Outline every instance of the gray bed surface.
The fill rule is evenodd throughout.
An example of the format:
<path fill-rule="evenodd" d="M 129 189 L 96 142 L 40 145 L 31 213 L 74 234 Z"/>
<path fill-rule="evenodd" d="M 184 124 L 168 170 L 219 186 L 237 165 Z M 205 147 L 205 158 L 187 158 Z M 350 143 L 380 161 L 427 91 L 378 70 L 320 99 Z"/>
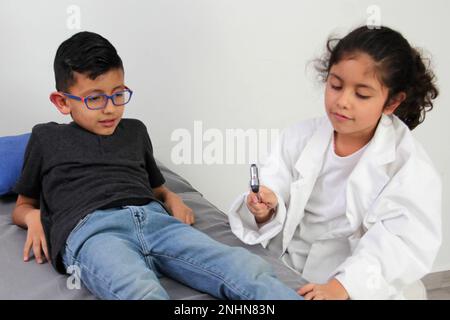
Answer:
<path fill-rule="evenodd" d="M 25 263 L 22 259 L 22 252 L 26 237 L 26 231 L 14 225 L 11 219 L 11 214 L 16 200 L 15 196 L 0 197 L 0 299 L 96 299 L 89 291 L 82 286 L 81 289 L 67 289 L 67 283 L 68 277 L 57 273 L 48 262 L 39 266 L 33 259 Z M 305 283 L 300 276 L 286 266 L 269 252 L 259 245 L 251 246 L 244 244 L 231 232 L 226 215 L 205 199 L 198 191 L 193 188 L 189 182 L 158 162 L 161 170 L 166 180 L 166 186 L 181 196 L 188 206 L 194 210 L 196 217 L 194 227 L 204 232 L 214 239 L 231 246 L 238 246 L 243 247 L 262 257 L 272 265 L 279 279 L 290 287 L 295 289 Z M 159 279 L 171 298 L 175 300 L 182 299 L 214 299 L 210 295 L 197 291 L 166 277 Z M 242 261 L 244 267 L 246 261 Z"/>

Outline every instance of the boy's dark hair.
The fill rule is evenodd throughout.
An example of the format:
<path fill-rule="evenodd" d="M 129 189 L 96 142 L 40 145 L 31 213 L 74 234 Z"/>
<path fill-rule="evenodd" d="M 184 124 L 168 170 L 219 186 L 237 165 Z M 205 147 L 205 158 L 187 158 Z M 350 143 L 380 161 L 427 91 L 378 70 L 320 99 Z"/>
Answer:
<path fill-rule="evenodd" d="M 90 79 L 94 79 L 100 75 L 105 73 L 113 69 L 123 69 L 122 61 L 113 45 L 109 41 L 98 34 L 85 31 L 78 33 L 61 43 L 56 53 L 54 64 L 54 69 L 56 86 L 56 90 L 66 92 L 75 82 L 73 71 L 87 75 Z"/>
<path fill-rule="evenodd" d="M 354 30 L 342 39 L 329 38 L 327 42 L 327 52 L 324 58 L 317 60 L 316 68 L 325 82 L 331 67 L 349 55 L 360 52 L 368 54 L 375 62 L 377 73 L 381 81 L 389 90 L 386 104 L 400 92 L 406 92 L 406 98 L 394 112 L 411 130 L 424 121 L 426 112 L 433 108 L 433 101 L 439 93 L 435 83 L 435 75 L 429 67 L 429 63 L 425 65 L 424 60 L 418 50 L 412 47 L 400 33 L 384 26 L 378 28 L 370 29 L 365 25 Z"/>

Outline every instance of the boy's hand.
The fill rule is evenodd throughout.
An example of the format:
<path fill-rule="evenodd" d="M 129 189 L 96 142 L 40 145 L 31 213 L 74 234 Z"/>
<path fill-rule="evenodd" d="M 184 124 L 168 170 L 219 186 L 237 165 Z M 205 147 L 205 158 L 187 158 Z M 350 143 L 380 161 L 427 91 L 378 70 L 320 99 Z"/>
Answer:
<path fill-rule="evenodd" d="M 246 202 L 247 206 L 250 211 L 255 217 L 256 223 L 263 223 L 269 220 L 274 213 L 277 206 L 278 202 L 277 198 L 274 192 L 268 188 L 264 186 L 260 186 L 258 196 L 251 191 L 248 196 Z"/>
<path fill-rule="evenodd" d="M 29 261 L 29 255 L 31 248 L 32 248 L 37 263 L 42 264 L 45 260 L 50 261 L 48 251 L 48 249 L 44 232 L 41 222 L 40 217 L 40 210 L 36 209 L 29 213 L 26 218 L 27 232 L 27 238 L 24 246 L 23 253 L 23 258 L 25 262 Z"/>
<path fill-rule="evenodd" d="M 327 284 L 321 285 L 310 283 L 304 286 L 297 291 L 299 294 L 303 296 L 305 300 L 346 300 L 350 298 L 346 290 L 342 285 L 337 279 L 331 279 Z"/>
<path fill-rule="evenodd" d="M 194 224 L 195 220 L 195 217 L 192 209 L 186 205 L 180 197 L 174 193 L 169 193 L 171 194 L 167 195 L 165 203 L 168 208 L 171 212 L 174 217 L 182 222 L 190 225 Z"/>

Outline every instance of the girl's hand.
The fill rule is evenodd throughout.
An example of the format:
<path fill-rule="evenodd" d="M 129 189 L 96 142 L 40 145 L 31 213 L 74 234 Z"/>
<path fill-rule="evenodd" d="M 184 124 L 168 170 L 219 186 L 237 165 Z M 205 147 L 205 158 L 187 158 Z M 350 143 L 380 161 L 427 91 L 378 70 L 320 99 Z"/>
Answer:
<path fill-rule="evenodd" d="M 38 263 L 40 264 L 45 262 L 45 258 L 48 262 L 50 260 L 48 252 L 48 248 L 44 232 L 40 218 L 40 211 L 41 210 L 37 209 L 32 211 L 27 215 L 25 219 L 28 231 L 27 232 L 27 238 L 24 246 L 23 253 L 23 258 L 25 262 L 29 261 L 29 254 L 32 247 L 37 264 Z"/>
<path fill-rule="evenodd" d="M 258 196 L 255 193 L 251 191 L 247 197 L 246 203 L 249 210 L 255 217 L 256 223 L 263 223 L 269 220 L 274 213 L 277 206 L 278 202 L 277 198 L 274 192 L 268 188 L 264 186 L 260 186 Z"/>
<path fill-rule="evenodd" d="M 179 196 L 174 193 L 171 193 L 171 194 L 167 196 L 165 203 L 170 211 L 174 217 L 184 223 L 191 225 L 195 222 L 195 217 L 193 211 L 190 207 L 186 206 L 185 204 Z"/>
<path fill-rule="evenodd" d="M 304 297 L 305 300 L 346 300 L 350 298 L 346 290 L 338 280 L 332 278 L 327 284 L 321 285 L 309 283 L 298 290 L 297 292 Z"/>

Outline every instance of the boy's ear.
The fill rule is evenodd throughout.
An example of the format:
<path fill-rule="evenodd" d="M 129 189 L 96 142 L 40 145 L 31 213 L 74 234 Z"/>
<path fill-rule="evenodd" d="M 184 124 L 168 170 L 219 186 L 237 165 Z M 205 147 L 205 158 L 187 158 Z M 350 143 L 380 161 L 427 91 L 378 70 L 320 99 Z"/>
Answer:
<path fill-rule="evenodd" d="M 389 115 L 395 112 L 395 111 L 398 107 L 406 98 L 406 94 L 405 92 L 401 92 L 396 95 L 397 96 L 392 97 L 386 106 L 384 107 L 383 112 L 384 114 Z"/>
<path fill-rule="evenodd" d="M 70 114 L 70 107 L 67 103 L 67 99 L 66 98 L 62 93 L 58 92 L 52 92 L 50 95 L 50 100 L 62 114 L 66 115 Z"/>

